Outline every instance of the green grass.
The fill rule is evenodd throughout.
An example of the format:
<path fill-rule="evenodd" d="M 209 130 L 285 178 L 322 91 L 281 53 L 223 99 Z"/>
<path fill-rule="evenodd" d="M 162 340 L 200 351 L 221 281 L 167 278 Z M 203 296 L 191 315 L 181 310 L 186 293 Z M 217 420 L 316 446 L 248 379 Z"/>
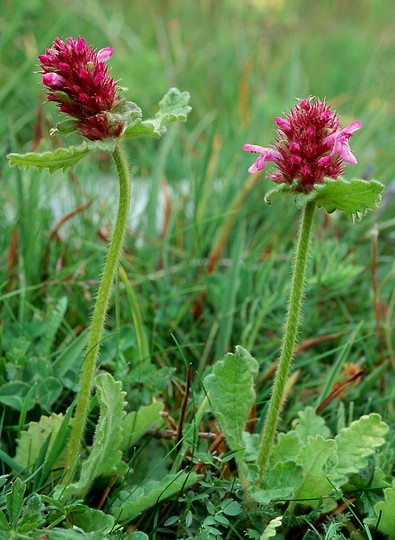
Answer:
<path fill-rule="evenodd" d="M 3 117 L 0 126 L 0 252 L 1 388 L 13 382 L 8 403 L 3 399 L 1 473 L 8 475 L 0 494 L 0 508 L 4 510 L 14 471 L 17 434 L 43 414 L 64 413 L 74 399 L 87 328 L 115 212 L 111 196 L 116 189 L 114 171 L 105 156 L 83 161 L 71 173 L 40 174 L 8 167 L 6 153 L 31 151 L 38 124 L 42 127 L 41 151 L 78 141 L 51 139 L 48 130 L 59 120 L 55 105 L 43 103 L 36 57 L 57 37 L 82 36 L 97 48 L 113 45 L 111 72 L 148 117 L 155 113 L 158 101 L 171 85 L 190 92 L 192 111 L 186 124 L 172 127 L 162 140 L 138 139 L 126 144 L 134 178 L 132 214 L 136 213 L 144 190 L 149 201 L 127 236 L 120 277 L 114 291 L 99 365 L 123 383 L 129 413 L 158 399 L 164 403 L 166 426 L 153 425 L 148 434 L 126 453 L 130 470 L 123 481 L 118 479 L 102 509 L 108 514 L 121 489 L 135 489 L 147 477 L 158 480 L 183 461 L 174 452 L 174 440 L 154 436 L 178 423 L 188 364 L 194 366 L 185 426 L 192 426 L 204 396 L 202 381 L 213 365 L 238 344 L 248 349 L 260 365 L 256 385 L 257 415 L 262 423 L 270 393 L 272 368 L 280 348 L 298 215 L 290 197 L 280 196 L 268 207 L 263 199 L 271 184 L 265 179 L 247 185 L 251 156 L 240 149 L 245 142 L 269 146 L 274 136 L 273 117 L 289 109 L 298 97 L 313 95 L 327 98 L 346 123 L 358 118 L 364 125 L 351 141 L 359 165 L 347 167 L 346 178 L 368 175 L 389 186 L 395 177 L 393 154 L 395 4 L 390 0 L 314 2 L 310 0 L 172 0 L 60 2 L 49 0 L 4 0 L 0 14 L 0 108 Z M 377 459 L 388 480 L 394 472 L 394 350 L 395 272 L 394 257 L 395 206 L 392 182 L 378 211 L 353 225 L 340 215 L 317 214 L 299 342 L 318 339 L 295 356 L 294 368 L 299 371 L 282 418 L 281 430 L 287 432 L 301 408 L 315 406 L 340 382 L 346 380 L 350 362 L 365 370 L 363 376 L 331 401 L 321 414 L 335 434 L 342 413 L 348 421 L 373 412 L 380 413 L 391 430 Z M 209 515 L 225 515 L 221 506 L 224 494 L 241 503 L 232 460 L 228 469 L 213 458 L 208 449 L 213 439 L 192 439 L 196 445 L 188 459 L 208 461 L 202 483 L 146 511 L 134 524 L 151 538 L 212 538 L 196 531 Z M 262 533 L 266 524 L 279 513 L 274 505 L 262 511 L 253 508 L 226 518 L 230 524 L 220 523 L 221 538 L 244 538 L 246 528 Z M 52 497 L 56 476 L 29 478 L 34 467 L 21 477 L 26 486 L 25 501 L 34 508 L 34 491 Z M 64 528 L 68 522 L 59 518 L 71 509 L 50 510 L 55 503 L 46 501 L 35 531 L 57 521 Z M 294 523 L 300 538 L 336 538 L 319 530 L 320 537 L 306 532 L 308 521 L 318 528 L 316 515 Z M 371 512 L 377 493 L 358 499 L 354 510 L 361 521 Z M 353 529 L 365 529 L 344 511 L 336 519 L 347 522 L 341 533 L 349 539 Z M 85 502 L 95 509 L 107 483 L 99 481 Z M 99 412 L 94 401 L 85 445 L 90 446 Z M 211 416 L 202 410 L 199 431 L 214 432 Z M 378 224 L 377 260 L 372 263 L 372 229 Z M 208 266 L 220 239 L 219 261 L 211 272 Z M 168 223 L 155 222 L 159 207 L 167 209 Z M 165 523 L 173 516 L 181 516 L 180 528 Z M 75 208 L 81 209 L 57 228 L 60 219 Z M 377 268 L 377 298 L 374 294 L 372 267 Z M 125 527 L 111 535 L 121 538 L 132 532 Z M 380 315 L 381 343 L 375 316 L 375 301 Z M 67 298 L 67 308 L 62 312 L 62 298 Z M 368 538 L 366 531 L 353 538 Z"/>

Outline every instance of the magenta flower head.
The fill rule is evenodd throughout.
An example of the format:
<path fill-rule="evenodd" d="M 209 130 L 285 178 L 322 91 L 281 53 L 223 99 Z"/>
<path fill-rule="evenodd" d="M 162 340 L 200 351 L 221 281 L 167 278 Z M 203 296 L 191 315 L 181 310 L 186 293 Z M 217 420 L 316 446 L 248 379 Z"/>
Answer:
<path fill-rule="evenodd" d="M 323 183 L 325 178 L 337 179 L 344 169 L 344 163 L 356 164 L 357 160 L 352 153 L 348 142 L 353 133 L 363 125 L 358 121 L 354 121 L 345 128 L 341 129 L 338 115 L 332 111 L 325 101 L 317 98 L 299 99 L 296 106 L 292 108 L 285 118 L 276 117 L 277 133 L 274 148 L 267 148 L 255 145 L 245 144 L 242 149 L 252 152 L 259 153 L 259 157 L 249 169 L 249 173 L 254 173 L 265 168 L 267 162 L 274 162 L 276 166 L 275 170 L 269 175 L 270 179 L 277 183 L 284 183 L 294 186 L 295 191 L 307 193 L 313 190 L 315 185 Z"/>
<path fill-rule="evenodd" d="M 118 115 L 112 113 L 122 99 L 117 93 L 116 83 L 110 76 L 106 62 L 112 55 L 113 51 L 112 47 L 107 47 L 98 51 L 89 47 L 83 38 L 75 39 L 70 37 L 65 41 L 56 38 L 51 48 L 46 49 L 45 54 L 38 57 L 42 70 L 42 81 L 48 90 L 48 100 L 58 102 L 60 111 L 76 119 L 76 127 L 80 134 L 91 140 L 99 140 L 109 137 L 115 138 L 121 135 L 125 125 Z"/>

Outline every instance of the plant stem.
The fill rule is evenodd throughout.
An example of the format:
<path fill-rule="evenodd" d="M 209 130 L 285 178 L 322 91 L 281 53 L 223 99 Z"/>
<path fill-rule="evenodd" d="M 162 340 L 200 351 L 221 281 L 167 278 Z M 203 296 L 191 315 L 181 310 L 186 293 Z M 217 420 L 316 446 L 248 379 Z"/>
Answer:
<path fill-rule="evenodd" d="M 78 393 L 76 410 L 72 425 L 65 468 L 66 472 L 64 483 L 69 481 L 76 467 L 79 456 L 81 443 L 88 414 L 89 404 L 100 346 L 101 338 L 109 303 L 111 290 L 119 260 L 127 227 L 131 196 L 130 175 L 126 157 L 118 141 L 112 155 L 116 166 L 119 182 L 119 203 L 116 221 L 109 247 L 92 317 L 85 358 L 83 363 L 79 393 Z"/>
<path fill-rule="evenodd" d="M 292 279 L 287 316 L 284 332 L 280 359 L 275 377 L 268 411 L 260 442 L 260 447 L 257 462 L 259 469 L 259 481 L 262 482 L 265 471 L 273 445 L 281 411 L 285 401 L 285 393 L 289 370 L 291 365 L 299 322 L 302 302 L 307 258 L 315 208 L 314 200 L 305 206 L 300 226 Z"/>

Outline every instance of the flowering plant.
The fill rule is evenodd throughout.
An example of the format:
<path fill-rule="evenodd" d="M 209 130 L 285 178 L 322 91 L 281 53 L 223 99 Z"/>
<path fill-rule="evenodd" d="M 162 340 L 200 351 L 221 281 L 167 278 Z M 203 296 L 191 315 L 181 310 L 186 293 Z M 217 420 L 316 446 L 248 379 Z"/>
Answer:
<path fill-rule="evenodd" d="M 276 183 L 277 187 L 267 194 L 265 200 L 270 204 L 272 194 L 284 191 L 294 192 L 296 205 L 303 209 L 296 250 L 289 302 L 278 368 L 274 379 L 273 388 L 265 423 L 261 436 L 257 464 L 259 468 L 259 480 L 263 479 L 270 456 L 281 411 L 285 401 L 287 381 L 295 346 L 302 302 L 306 267 L 315 210 L 315 206 L 322 206 L 329 212 L 339 210 L 354 218 L 369 209 L 375 209 L 380 200 L 383 185 L 373 180 L 369 181 L 355 179 L 350 182 L 340 177 L 345 163 L 356 164 L 357 160 L 350 149 L 349 140 L 355 132 L 363 126 L 357 119 L 341 129 L 338 115 L 332 111 L 325 101 L 317 98 L 299 99 L 297 104 L 284 118 L 276 117 L 277 133 L 274 148 L 269 148 L 248 144 L 243 145 L 244 150 L 260 154 L 248 171 L 252 174 L 264 169 L 267 162 L 274 162 L 275 170 L 269 174 L 269 178 Z"/>
<path fill-rule="evenodd" d="M 121 139 L 146 135 L 159 137 L 166 132 L 168 125 L 172 122 L 186 119 L 189 112 L 189 94 L 172 87 L 159 104 L 159 111 L 153 119 L 142 120 L 142 110 L 134 103 L 126 100 L 121 94 L 122 90 L 110 75 L 107 63 L 113 53 L 112 47 L 106 47 L 98 51 L 88 46 L 84 39 L 68 37 L 65 41 L 58 38 L 39 58 L 43 83 L 47 89 L 48 101 L 57 102 L 60 111 L 69 117 L 61 121 L 51 133 L 60 133 L 65 135 L 76 132 L 86 139 L 82 144 L 44 153 L 8 154 L 10 164 L 25 167 L 48 168 L 52 173 L 60 168 L 64 170 L 72 166 L 85 156 L 97 150 L 111 152 L 119 178 L 119 204 L 117 216 L 94 308 L 82 371 L 76 409 L 72 424 L 65 470 L 65 483 L 71 479 L 78 463 L 82 436 L 85 428 L 102 334 L 114 279 L 125 235 L 131 198 L 130 175 L 127 159 L 122 148 Z M 78 489 L 80 493 L 87 490 L 93 478 L 92 469 L 89 464 L 81 469 L 81 478 Z M 104 451 L 94 459 L 96 469 L 98 459 L 105 460 Z M 96 383 L 100 394 L 100 384 Z M 111 447 L 111 437 L 107 442 Z"/>
<path fill-rule="evenodd" d="M 382 185 L 374 180 L 369 182 L 358 179 L 348 182 L 341 177 L 346 164 L 356 164 L 357 160 L 350 149 L 349 140 L 362 126 L 361 121 L 355 120 L 345 127 L 341 129 L 339 116 L 322 100 L 315 98 L 300 99 L 285 118 L 279 117 L 274 118 L 277 128 L 277 135 L 273 149 L 252 144 L 244 144 L 243 150 L 260 154 L 247 171 L 252 174 L 264 169 L 269 162 L 274 162 L 275 168 L 267 177 L 278 185 L 266 195 L 265 200 L 270 205 L 272 195 L 284 191 L 290 191 L 296 195 L 295 202 L 301 208 L 309 201 L 315 200 L 318 205 L 324 207 L 330 212 L 339 209 L 354 218 L 368 209 L 374 209 L 379 199 Z"/>

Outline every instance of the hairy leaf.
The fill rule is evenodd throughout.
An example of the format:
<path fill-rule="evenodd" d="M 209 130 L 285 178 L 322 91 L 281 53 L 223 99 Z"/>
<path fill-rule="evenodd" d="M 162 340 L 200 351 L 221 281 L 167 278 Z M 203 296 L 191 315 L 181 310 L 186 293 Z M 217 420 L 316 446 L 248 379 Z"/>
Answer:
<path fill-rule="evenodd" d="M 142 437 L 144 433 L 155 425 L 159 425 L 163 423 L 161 415 L 163 408 L 163 402 L 155 402 L 147 406 L 142 406 L 138 411 L 134 411 L 126 415 L 123 424 L 123 436 L 122 449 L 125 450 L 131 447 L 138 439 Z"/>
<path fill-rule="evenodd" d="M 374 453 L 375 449 L 384 443 L 384 436 L 388 431 L 388 427 L 385 423 L 381 421 L 381 417 L 376 413 L 363 416 L 359 419 L 351 423 L 349 427 L 342 430 L 335 438 L 339 460 L 336 466 L 337 482 L 341 485 L 346 482 L 349 475 L 357 472 L 365 467 L 368 462 L 367 458 Z"/>
<path fill-rule="evenodd" d="M 269 463 L 271 467 L 278 463 L 290 461 L 295 461 L 300 452 L 301 444 L 302 446 L 300 439 L 295 431 L 289 431 L 287 434 L 280 433 L 278 437 L 278 442 L 274 447 L 271 454 Z"/>
<path fill-rule="evenodd" d="M 263 533 L 260 538 L 260 540 L 268 540 L 276 536 L 276 529 L 277 529 L 282 525 L 282 521 L 283 517 L 282 516 L 278 516 L 270 521 L 268 525 L 265 529 Z"/>
<path fill-rule="evenodd" d="M 100 408 L 100 416 L 97 425 L 94 439 L 88 459 L 82 464 L 80 478 L 78 482 L 71 484 L 65 488 L 65 496 L 71 496 L 84 497 L 95 479 L 101 476 L 111 476 L 115 474 L 123 474 L 128 467 L 122 460 L 121 446 L 123 438 L 123 424 L 124 420 L 125 394 L 122 390 L 122 382 L 115 381 L 109 373 L 102 373 L 97 376 L 95 381 L 97 396 Z"/>
<path fill-rule="evenodd" d="M 274 501 L 291 500 L 303 482 L 303 469 L 293 461 L 281 462 L 277 463 L 270 467 L 265 478 L 265 484 L 264 488 L 250 487 L 249 492 L 256 501 L 261 504 L 266 505 Z"/>
<path fill-rule="evenodd" d="M 26 168 L 33 167 L 40 169 L 48 169 L 52 173 L 60 169 L 64 171 L 73 166 L 86 156 L 95 151 L 104 151 L 113 152 L 115 147 L 115 140 L 107 140 L 103 141 L 94 141 L 85 142 L 78 146 L 72 146 L 65 148 L 59 148 L 53 151 L 49 151 L 41 153 L 36 153 L 18 154 L 12 153 L 7 156 L 11 166 L 26 167 Z"/>
<path fill-rule="evenodd" d="M 25 469 L 25 475 L 29 477 L 38 461 L 43 445 L 49 436 L 49 442 L 46 454 L 49 455 L 58 433 L 62 425 L 64 418 L 62 414 L 58 414 L 52 413 L 51 416 L 41 416 L 39 422 L 30 422 L 27 430 L 21 432 L 17 442 L 17 447 L 15 460 L 21 468 Z M 64 460 L 64 452 L 56 461 L 56 467 L 62 467 Z"/>
<path fill-rule="evenodd" d="M 384 501 L 380 501 L 374 506 L 374 510 L 375 514 L 379 520 L 371 520 L 371 524 L 377 526 L 378 521 L 378 529 L 384 534 L 389 535 L 392 539 L 395 535 L 395 478 L 392 483 L 392 487 L 384 489 Z"/>
<path fill-rule="evenodd" d="M 18 477 L 12 484 L 11 492 L 6 495 L 6 505 L 10 524 L 12 528 L 15 528 L 22 511 L 24 499 L 24 495 L 26 487 Z"/>
<path fill-rule="evenodd" d="M 323 418 L 317 415 L 314 408 L 309 406 L 302 411 L 298 412 L 299 419 L 296 419 L 294 423 L 295 427 L 294 431 L 296 432 L 299 438 L 302 443 L 306 443 L 309 436 L 313 436 L 320 435 L 324 438 L 328 438 L 330 434 L 330 430 L 325 424 Z"/>
<path fill-rule="evenodd" d="M 124 137 L 130 137 L 151 136 L 159 138 L 166 132 L 169 124 L 176 121 L 185 121 L 192 108 L 188 105 L 190 97 L 189 92 L 181 92 L 176 88 L 171 88 L 159 103 L 159 110 L 154 119 L 148 119 L 134 123 L 127 128 L 124 133 Z"/>
<path fill-rule="evenodd" d="M 245 442 L 243 438 L 243 430 L 255 399 L 254 378 L 258 370 L 258 364 L 244 348 L 237 346 L 234 353 L 229 353 L 225 355 L 224 359 L 216 363 L 212 373 L 205 378 L 205 386 L 215 415 L 231 449 L 237 452 L 242 451 L 236 458 L 241 460 L 245 451 Z"/>
<path fill-rule="evenodd" d="M 194 473 L 181 472 L 177 474 L 169 474 L 159 481 L 150 481 L 133 491 L 121 492 L 120 496 L 112 508 L 112 512 L 118 521 L 125 522 L 133 520 L 146 510 L 177 494 L 182 490 L 191 487 L 202 477 Z"/>
<path fill-rule="evenodd" d="M 303 482 L 296 494 L 295 498 L 300 499 L 306 499 L 305 504 L 309 506 L 314 507 L 320 504 L 320 498 L 330 496 L 333 491 L 333 485 L 328 478 L 330 475 L 331 467 L 336 459 L 336 442 L 332 439 L 324 439 L 320 434 L 315 437 L 308 436 L 307 444 L 302 448 L 299 456 L 297 462 L 303 469 Z M 328 506 L 332 507 L 334 505 L 330 502 Z M 325 511 L 330 509 L 325 507 Z"/>
<path fill-rule="evenodd" d="M 296 196 L 295 201 L 298 207 L 303 207 L 309 201 L 314 200 L 319 207 L 324 207 L 329 214 L 338 209 L 343 212 L 350 218 L 354 220 L 360 215 L 363 215 L 368 210 L 375 210 L 379 204 L 384 186 L 377 181 L 373 180 L 354 179 L 349 181 L 342 178 L 334 179 L 326 178 L 325 183 L 316 185 L 314 190 L 307 195 L 299 194 Z"/>

